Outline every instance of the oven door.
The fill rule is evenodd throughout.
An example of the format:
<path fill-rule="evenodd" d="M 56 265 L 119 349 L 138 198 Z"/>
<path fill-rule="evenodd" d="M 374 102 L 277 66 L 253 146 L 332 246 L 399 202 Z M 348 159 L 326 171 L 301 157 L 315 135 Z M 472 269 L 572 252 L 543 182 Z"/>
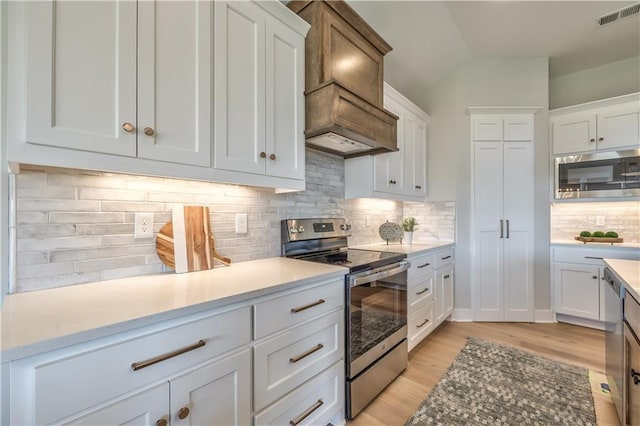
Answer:
<path fill-rule="evenodd" d="M 404 261 L 392 265 L 353 275 L 347 276 L 347 361 L 346 365 L 348 378 L 352 378 L 396 346 L 407 336 L 407 270 L 410 266 L 409 262 Z"/>

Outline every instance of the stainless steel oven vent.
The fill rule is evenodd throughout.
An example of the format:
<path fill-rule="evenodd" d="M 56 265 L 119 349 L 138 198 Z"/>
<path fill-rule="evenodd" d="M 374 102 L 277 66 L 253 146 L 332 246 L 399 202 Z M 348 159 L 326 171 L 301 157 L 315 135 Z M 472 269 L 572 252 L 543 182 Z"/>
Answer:
<path fill-rule="evenodd" d="M 640 2 L 627 7 L 609 13 L 598 18 L 598 25 L 601 26 L 615 22 L 620 20 L 640 13 Z"/>

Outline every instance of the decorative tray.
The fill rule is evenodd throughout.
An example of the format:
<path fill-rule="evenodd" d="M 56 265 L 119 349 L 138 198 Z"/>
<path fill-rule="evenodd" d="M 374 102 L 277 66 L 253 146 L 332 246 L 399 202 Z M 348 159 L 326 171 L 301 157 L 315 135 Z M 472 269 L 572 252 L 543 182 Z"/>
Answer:
<path fill-rule="evenodd" d="M 581 241 L 585 244 L 589 242 L 608 243 L 612 245 L 615 243 L 621 243 L 623 242 L 623 238 L 619 238 L 597 237 L 582 237 L 576 236 L 575 240 Z"/>
<path fill-rule="evenodd" d="M 400 224 L 389 222 L 384 222 L 379 228 L 379 234 L 382 239 L 387 241 L 387 245 L 391 241 L 401 241 L 403 237 L 403 230 Z"/>

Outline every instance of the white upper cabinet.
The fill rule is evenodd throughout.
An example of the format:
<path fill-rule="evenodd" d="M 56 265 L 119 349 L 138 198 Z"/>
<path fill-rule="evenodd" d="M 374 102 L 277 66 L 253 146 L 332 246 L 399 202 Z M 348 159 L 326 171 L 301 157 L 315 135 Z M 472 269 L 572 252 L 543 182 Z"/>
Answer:
<path fill-rule="evenodd" d="M 31 2 L 27 3 L 26 82 L 27 93 L 26 132 L 27 142 L 67 148 L 205 166 L 211 165 L 211 144 L 210 123 L 212 14 L 210 3 L 204 2 L 57 2 Z"/>
<path fill-rule="evenodd" d="M 214 168 L 296 179 L 304 179 L 304 36 L 269 16 L 263 8 L 251 2 L 215 2 L 217 35 L 216 42 L 217 57 L 215 77 L 217 92 L 215 99 L 216 122 L 214 162 Z"/>
<path fill-rule="evenodd" d="M 7 122 L 8 158 L 10 162 L 223 182 L 297 190 L 304 189 L 305 166 L 304 115 L 304 61 L 305 37 L 310 25 L 279 1 L 109 1 L 75 2 L 51 0 L 32 2 L 12 2 L 8 5 L 7 46 Z"/>
<path fill-rule="evenodd" d="M 391 199 L 407 201 L 424 201 L 426 197 L 426 172 L 427 130 L 429 116 L 409 100 L 390 86 L 385 81 L 384 88 L 384 108 L 399 117 L 397 124 L 397 144 L 399 151 L 387 153 L 350 158 L 345 160 L 345 198 L 359 198 L 366 197 Z"/>
<path fill-rule="evenodd" d="M 629 95 L 556 110 L 550 112 L 553 151 L 554 155 L 586 152 L 616 150 L 622 148 L 636 149 L 640 143 L 640 98 L 637 94 Z"/>

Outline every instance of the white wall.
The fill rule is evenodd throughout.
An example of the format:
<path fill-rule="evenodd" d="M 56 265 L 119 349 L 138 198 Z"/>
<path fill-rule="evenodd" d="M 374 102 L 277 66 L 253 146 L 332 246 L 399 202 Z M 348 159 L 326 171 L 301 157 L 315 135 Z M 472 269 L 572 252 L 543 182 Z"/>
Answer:
<path fill-rule="evenodd" d="M 535 253 L 536 309 L 550 309 L 549 251 L 548 146 L 548 57 L 534 58 L 491 58 L 471 59 L 462 63 L 430 87 L 417 102 L 431 117 L 428 158 L 429 176 L 428 188 L 429 200 L 456 200 L 456 276 L 455 301 L 456 309 L 471 309 L 471 271 L 469 267 L 471 259 L 470 235 L 471 229 L 471 154 L 469 118 L 465 109 L 470 106 L 538 106 L 543 108 L 535 117 L 535 227 L 536 231 Z"/>
<path fill-rule="evenodd" d="M 554 77 L 549 80 L 549 108 L 553 109 L 633 93 L 640 91 L 640 55 L 570 74 Z"/>
<path fill-rule="evenodd" d="M 6 50 L 6 26 L 6 18 L 7 2 L 0 2 L 0 306 L 2 305 L 3 295 L 7 293 L 8 287 L 8 264 L 9 252 L 8 247 L 9 217 L 8 187 L 9 189 L 8 168 L 6 161 L 7 148 L 6 133 Z"/>

